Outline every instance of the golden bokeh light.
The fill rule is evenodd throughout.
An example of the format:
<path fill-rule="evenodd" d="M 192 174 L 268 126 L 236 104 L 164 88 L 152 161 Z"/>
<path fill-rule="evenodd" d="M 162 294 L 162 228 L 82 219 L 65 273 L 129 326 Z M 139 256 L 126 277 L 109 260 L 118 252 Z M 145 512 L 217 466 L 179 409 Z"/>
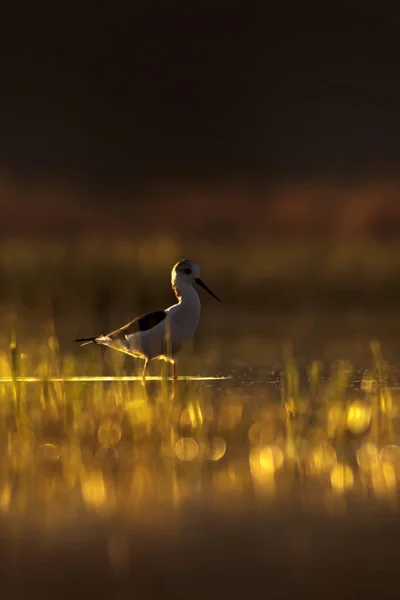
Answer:
<path fill-rule="evenodd" d="M 57 461 L 60 455 L 60 451 L 58 446 L 49 443 L 45 443 L 40 446 L 40 455 L 43 461 L 52 462 Z"/>
<path fill-rule="evenodd" d="M 176 454 L 176 436 L 174 435 L 170 435 L 167 439 L 163 440 L 162 440 L 160 448 L 161 453 L 164 457 L 171 458 L 175 458 Z"/>
<path fill-rule="evenodd" d="M 260 482 L 271 479 L 274 477 L 276 471 L 282 467 L 284 458 L 283 453 L 279 446 L 272 444 L 273 445 L 255 446 L 250 452 L 250 467 L 253 478 Z"/>
<path fill-rule="evenodd" d="M 382 448 L 379 454 L 379 458 L 382 464 L 387 465 L 391 465 L 400 476 L 400 446 L 393 444 L 388 444 Z"/>
<path fill-rule="evenodd" d="M 370 442 L 366 442 L 358 449 L 356 454 L 357 462 L 360 468 L 364 471 L 372 471 L 379 467 L 379 452 L 377 447 L 374 443 Z"/>
<path fill-rule="evenodd" d="M 372 411 L 372 406 L 363 401 L 356 400 L 349 406 L 347 414 L 347 426 L 350 431 L 355 434 L 360 434 L 365 432 L 369 426 L 371 421 Z"/>
<path fill-rule="evenodd" d="M 226 449 L 226 443 L 224 439 L 220 437 L 213 437 L 209 442 L 207 447 L 206 454 L 208 459 L 212 461 L 217 461 L 221 459 L 225 455 Z"/>
<path fill-rule="evenodd" d="M 108 446 L 103 445 L 98 448 L 94 456 L 94 464 L 98 465 L 101 468 L 107 470 L 112 470 L 117 465 L 118 459 L 118 451 L 114 447 Z"/>
<path fill-rule="evenodd" d="M 187 437 L 182 437 L 176 442 L 175 447 L 175 452 L 177 457 L 182 461 L 192 461 L 196 459 L 198 455 L 199 451 L 199 447 L 197 443 L 193 438 Z"/>
<path fill-rule="evenodd" d="M 194 429 L 200 428 L 203 424 L 204 420 L 202 411 L 198 403 L 190 402 L 188 406 L 182 412 L 180 419 L 180 425 L 183 427 L 190 427 Z"/>
<path fill-rule="evenodd" d="M 349 466 L 342 463 L 337 463 L 333 468 L 330 475 L 330 479 L 333 490 L 339 492 L 343 492 L 352 488 L 354 484 L 354 475 L 352 470 Z"/>
<path fill-rule="evenodd" d="M 118 444 L 121 438 L 122 434 L 120 424 L 116 421 L 111 419 L 107 419 L 99 426 L 97 434 L 98 440 L 101 445 L 107 447 L 112 447 Z"/>
<path fill-rule="evenodd" d="M 327 414 L 327 434 L 329 438 L 333 438 L 338 430 L 343 424 L 344 408 L 343 404 L 339 403 L 334 403 L 328 407 Z"/>
<path fill-rule="evenodd" d="M 0 510 L 5 511 L 7 511 L 9 508 L 11 500 L 11 485 L 7 483 L 0 491 Z"/>
<path fill-rule="evenodd" d="M 269 420 L 261 421 L 255 423 L 250 427 L 248 435 L 250 442 L 254 445 L 265 445 L 273 442 L 276 436 L 276 422 L 270 418 Z"/>
<path fill-rule="evenodd" d="M 389 388 L 385 386 L 384 388 L 380 390 L 380 404 L 381 410 L 389 416 L 393 417 L 397 414 L 398 410 L 397 406 L 394 405 L 392 393 Z"/>
<path fill-rule="evenodd" d="M 319 475 L 323 473 L 331 471 L 337 461 L 336 452 L 332 445 L 324 441 L 314 446 L 307 452 L 306 463 L 307 472 L 312 475 Z"/>
<path fill-rule="evenodd" d="M 130 422 L 134 425 L 151 425 L 153 421 L 154 417 L 154 412 L 152 408 L 145 399 L 139 398 L 139 399 L 130 401 L 126 404 L 126 408 L 129 418 Z"/>
<path fill-rule="evenodd" d="M 16 370 L 10 357 L 16 346 L 9 353 L 0 351 L 0 373 L 10 377 L 10 381 L 0 381 L 0 430 L 0 456 L 3 466 L 0 484 L 0 510 L 13 516 L 44 509 L 49 513 L 82 510 L 82 504 L 104 514 L 116 507 L 135 518 L 139 512 L 156 512 L 160 503 L 178 507 L 184 500 L 198 498 L 229 504 L 227 498 L 237 498 L 238 504 L 275 494 L 277 499 L 295 498 L 315 506 L 329 502 L 344 509 L 349 503 L 345 492 L 352 489 L 369 499 L 375 497 L 394 506 L 400 479 L 399 409 L 400 399 L 396 371 L 390 379 L 379 365 L 364 376 L 359 390 L 356 369 L 348 378 L 345 366 L 333 370 L 330 378 L 316 370 L 308 391 L 298 382 L 295 368 L 282 374 L 267 370 L 274 382 L 232 380 L 200 382 L 184 376 L 176 383 L 158 376 L 157 365 L 146 384 L 126 375 L 131 367 L 127 361 L 120 377 L 109 378 L 109 371 L 122 367 L 110 352 L 105 370 L 95 345 L 87 347 L 85 354 L 60 356 L 60 346 L 47 330 L 39 352 L 31 341 L 21 348 L 20 376 L 15 377 Z M 179 373 L 192 372 L 196 366 L 187 361 Z M 45 375 L 46 381 L 38 381 L 38 374 Z M 66 374 L 70 379 L 61 380 L 59 373 Z M 290 386 L 284 379 L 289 372 Z M 208 361 L 198 367 L 209 367 Z"/>
<path fill-rule="evenodd" d="M 95 472 L 88 474 L 83 478 L 81 482 L 81 486 L 82 494 L 84 501 L 88 506 L 97 508 L 103 506 L 106 500 L 106 493 L 104 481 L 103 476 L 101 472 Z"/>
<path fill-rule="evenodd" d="M 371 470 L 371 480 L 373 489 L 375 493 L 380 496 L 387 496 L 392 494 L 396 491 L 397 487 L 397 483 L 395 469 L 389 462 L 385 464 L 379 464 Z"/>

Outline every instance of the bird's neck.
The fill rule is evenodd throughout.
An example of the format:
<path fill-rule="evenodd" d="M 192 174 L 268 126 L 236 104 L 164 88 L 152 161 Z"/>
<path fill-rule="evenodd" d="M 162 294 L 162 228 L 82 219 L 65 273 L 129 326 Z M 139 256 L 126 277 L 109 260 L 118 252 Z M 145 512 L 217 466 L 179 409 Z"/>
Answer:
<path fill-rule="evenodd" d="M 175 283 L 174 288 L 174 292 L 180 304 L 189 305 L 200 306 L 200 300 L 197 292 L 192 285 L 184 284 L 176 285 Z"/>
<path fill-rule="evenodd" d="M 200 299 L 195 289 L 190 285 L 184 284 L 177 287 L 174 285 L 174 291 L 178 299 L 178 303 L 170 309 L 168 309 L 173 325 L 175 331 L 179 332 L 180 340 L 190 340 L 196 329 L 200 315 L 201 310 Z"/>

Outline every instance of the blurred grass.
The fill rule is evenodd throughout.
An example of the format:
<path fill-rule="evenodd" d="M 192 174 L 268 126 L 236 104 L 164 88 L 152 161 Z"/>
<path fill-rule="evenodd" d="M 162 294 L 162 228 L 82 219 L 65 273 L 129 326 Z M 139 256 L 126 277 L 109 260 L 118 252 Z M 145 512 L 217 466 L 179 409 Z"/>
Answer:
<path fill-rule="evenodd" d="M 149 238 L 132 241 L 114 240 L 111 234 L 109 239 L 91 239 L 69 242 L 30 242 L 14 240 L 3 240 L 0 247 L 0 298 L 3 303 L 16 298 L 28 306 L 42 298 L 43 303 L 50 295 L 54 311 L 60 310 L 67 302 L 70 310 L 103 310 L 111 303 L 122 308 L 134 305 L 144 309 L 154 304 L 154 291 L 157 290 L 157 301 L 162 305 L 170 301 L 169 276 L 172 265 L 183 256 L 190 257 L 202 266 L 202 276 L 217 292 L 223 290 L 225 303 L 239 305 L 255 305 L 286 309 L 309 303 L 321 303 L 333 308 L 346 304 L 369 306 L 396 305 L 400 299 L 399 271 L 400 265 L 400 245 L 394 242 L 380 243 L 370 241 L 310 242 L 304 241 L 260 242 L 237 241 L 232 245 L 203 242 L 185 243 L 173 238 Z"/>
<path fill-rule="evenodd" d="M 372 367 L 357 377 L 351 364 L 343 359 L 332 364 L 328 377 L 316 360 L 308 366 L 305 381 L 294 358 L 292 344 L 283 346 L 281 374 L 262 387 L 252 390 L 240 381 L 208 382 L 185 380 L 175 386 L 165 378 L 143 384 L 136 382 L 51 382 L 50 377 L 110 372 L 121 377 L 127 372 L 118 353 L 108 351 L 106 364 L 89 354 L 82 358 L 61 355 L 56 337 L 37 340 L 36 351 L 28 355 L 19 350 L 18 339 L 11 339 L 9 348 L 0 352 L 0 377 L 10 377 L 10 382 L 0 382 L 0 456 L 2 467 L 0 482 L 0 509 L 4 515 L 62 522 L 84 510 L 102 515 L 158 512 L 161 507 L 179 507 L 194 499 L 224 506 L 228 498 L 234 504 L 296 497 L 306 505 L 319 505 L 329 511 L 342 510 L 348 498 L 374 497 L 392 506 L 397 506 L 400 477 L 400 393 L 394 384 L 394 377 L 377 341 L 371 342 Z M 193 371 L 195 362 L 190 350 L 182 358 L 182 367 Z M 27 383 L 16 378 L 32 375 L 42 377 L 41 383 Z"/>
<path fill-rule="evenodd" d="M 309 504 L 317 503 L 329 510 L 341 509 L 348 498 L 372 496 L 392 505 L 396 504 L 400 471 L 400 396 L 396 388 L 396 374 L 385 360 L 378 342 L 371 343 L 370 360 L 356 365 L 344 354 L 336 356 L 328 372 L 326 347 L 317 347 L 314 335 L 309 338 L 313 358 L 300 365 L 289 341 L 281 347 L 280 370 L 271 360 L 271 331 L 256 319 L 257 340 L 243 334 L 254 315 L 248 306 L 258 303 L 266 314 L 273 306 L 298 308 L 306 302 L 330 302 L 337 309 L 339 296 L 344 303 L 356 300 L 363 307 L 376 300 L 379 319 L 385 320 L 385 307 L 396 299 L 396 282 L 400 257 L 397 246 L 319 246 L 304 244 L 237 244 L 231 247 L 201 244 L 185 247 L 173 239 L 144 240 L 135 242 L 91 241 L 64 243 L 2 242 L 0 257 L 0 303 L 4 326 L 0 336 L 0 377 L 11 377 L 11 383 L 0 382 L 0 459 L 3 466 L 0 477 L 0 509 L 8 516 L 33 515 L 63 521 L 82 510 L 103 514 L 143 512 L 165 505 L 179 507 L 192 498 L 202 498 L 220 505 L 230 501 L 249 502 L 294 496 Z M 50 382 L 50 377 L 139 375 L 143 364 L 108 349 L 71 347 L 72 338 L 112 328 L 140 311 L 168 305 L 173 299 L 169 281 L 170 267 L 184 255 L 200 262 L 204 281 L 224 299 L 224 312 L 230 304 L 240 309 L 240 319 L 231 318 L 218 330 L 222 313 L 210 299 L 202 321 L 209 318 L 204 346 L 189 345 L 178 361 L 180 374 L 231 374 L 236 349 L 248 366 L 264 364 L 264 383 L 253 387 L 257 372 L 247 381 L 218 382 L 180 381 L 175 391 L 167 380 L 168 364 L 151 365 L 152 373 L 163 374 L 162 381 L 150 381 L 145 388 L 136 382 Z M 18 381 L 17 377 L 41 376 L 39 385 Z M 287 339 L 293 338 L 289 322 L 285 331 Z M 388 299 L 382 290 L 391 288 Z"/>

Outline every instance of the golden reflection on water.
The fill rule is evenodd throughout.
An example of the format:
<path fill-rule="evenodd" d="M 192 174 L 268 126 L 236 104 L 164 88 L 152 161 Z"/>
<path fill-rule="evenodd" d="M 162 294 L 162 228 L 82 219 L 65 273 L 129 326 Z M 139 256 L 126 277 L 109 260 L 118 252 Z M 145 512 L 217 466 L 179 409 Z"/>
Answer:
<path fill-rule="evenodd" d="M 324 441 L 312 447 L 307 454 L 307 471 L 310 476 L 318 476 L 324 473 L 331 471 L 336 464 L 337 460 L 336 452 L 332 445 L 328 442 Z"/>
<path fill-rule="evenodd" d="M 304 502 L 318 503 L 329 508 L 344 506 L 338 498 L 372 496 L 393 502 L 397 497 L 400 474 L 400 395 L 390 388 L 381 373 L 369 371 L 358 386 L 344 384 L 350 373 L 349 365 L 342 361 L 335 368 L 333 378 L 325 383 L 311 381 L 310 390 L 299 392 L 297 375 L 292 373 L 280 388 L 266 383 L 253 392 L 245 385 L 227 378 L 183 378 L 174 385 L 164 378 L 152 378 L 144 385 L 134 377 L 84 377 L 71 375 L 73 365 L 69 362 L 70 377 L 54 376 L 42 364 L 41 376 L 15 378 L 7 356 L 3 355 L 0 362 L 0 397 L 0 456 L 3 467 L 0 476 L 0 512 L 12 515 L 32 514 L 62 519 L 82 510 L 104 513 L 120 512 L 130 514 L 165 504 L 177 507 L 193 497 L 224 504 L 234 498 L 246 502 L 260 496 L 280 499 L 298 497 Z M 319 374 L 310 369 L 313 378 Z"/>

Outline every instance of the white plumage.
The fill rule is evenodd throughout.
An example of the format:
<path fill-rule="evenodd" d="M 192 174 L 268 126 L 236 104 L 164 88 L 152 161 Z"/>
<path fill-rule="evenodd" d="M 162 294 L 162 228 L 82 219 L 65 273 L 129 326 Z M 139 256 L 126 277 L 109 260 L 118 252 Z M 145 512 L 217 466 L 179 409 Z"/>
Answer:
<path fill-rule="evenodd" d="M 139 357 L 145 360 L 143 372 L 143 379 L 146 374 L 149 361 L 153 359 L 163 359 L 172 363 L 174 380 L 176 376 L 176 366 L 174 358 L 182 347 L 184 343 L 192 339 L 197 327 L 201 310 L 200 298 L 193 284 L 198 284 L 220 302 L 219 298 L 213 294 L 200 278 L 200 267 L 191 260 L 182 260 L 173 267 L 171 274 L 171 283 L 178 301 L 177 303 L 163 311 L 154 311 L 137 318 L 109 334 L 74 340 L 85 345 L 89 343 L 95 343 L 102 344 L 135 357 Z"/>

